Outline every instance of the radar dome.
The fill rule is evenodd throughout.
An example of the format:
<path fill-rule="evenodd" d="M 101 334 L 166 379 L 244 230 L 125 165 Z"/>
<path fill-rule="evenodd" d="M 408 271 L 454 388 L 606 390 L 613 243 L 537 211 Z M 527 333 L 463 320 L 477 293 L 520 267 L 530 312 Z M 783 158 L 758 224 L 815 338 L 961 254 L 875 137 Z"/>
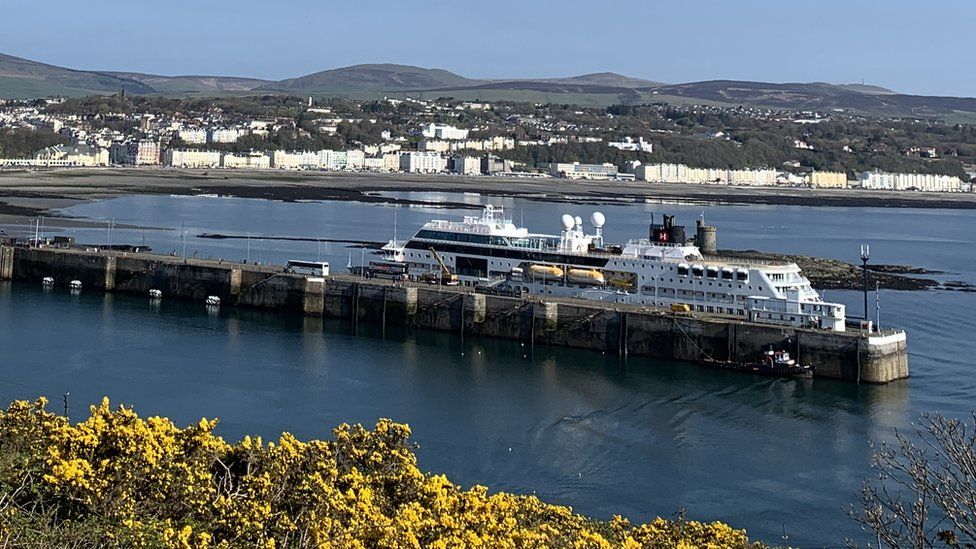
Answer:
<path fill-rule="evenodd" d="M 606 219 L 603 213 L 596 211 L 591 216 L 591 221 L 592 225 L 596 228 L 602 228 L 606 221 Z"/>
<path fill-rule="evenodd" d="M 575 225 L 578 227 L 582 227 L 583 223 L 582 224 L 582 219 L 580 216 L 576 216 L 574 220 Z"/>
<path fill-rule="evenodd" d="M 564 230 L 569 230 L 573 228 L 575 224 L 575 219 L 569 214 L 564 214 L 561 219 L 562 225 Z"/>

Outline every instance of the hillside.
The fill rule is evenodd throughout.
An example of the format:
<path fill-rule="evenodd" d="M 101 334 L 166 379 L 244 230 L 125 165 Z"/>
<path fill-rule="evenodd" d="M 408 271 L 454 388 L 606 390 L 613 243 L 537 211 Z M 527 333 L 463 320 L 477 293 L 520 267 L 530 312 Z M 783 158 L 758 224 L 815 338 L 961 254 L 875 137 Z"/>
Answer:
<path fill-rule="evenodd" d="M 666 85 L 660 82 L 630 77 L 611 72 L 600 72 L 564 78 L 532 79 L 528 81 L 559 84 L 576 85 L 602 86 L 624 88 L 635 88 L 652 87 Z"/>
<path fill-rule="evenodd" d="M 781 83 L 717 80 L 675 84 L 665 84 L 608 72 L 594 73 L 562 78 L 484 80 L 468 78 L 446 70 L 394 64 L 365 64 L 328 70 L 280 81 L 270 81 L 253 78 L 206 76 L 166 76 L 129 72 L 106 72 L 74 70 L 11 56 L 0 54 L 0 98 L 30 98 L 54 96 L 79 96 L 116 93 L 120 90 L 137 95 L 215 95 L 248 93 L 361 95 L 385 92 L 392 95 L 428 91 L 454 98 L 598 105 L 650 103 L 737 105 L 794 110 L 845 110 L 880 116 L 943 118 L 958 121 L 976 120 L 976 98 L 905 95 L 871 84 Z"/>
<path fill-rule="evenodd" d="M 114 75 L 94 72 L 73 70 L 6 55 L 0 53 L 0 98 L 27 98 L 51 95 L 81 96 L 95 94 L 114 93 L 124 89 L 128 93 L 143 94 L 154 93 L 153 89 L 142 82 Z"/>
<path fill-rule="evenodd" d="M 137 81 L 142 83 L 159 93 L 166 94 L 203 94 L 213 92 L 234 92 L 249 91 L 269 83 L 271 81 L 253 78 L 231 77 L 197 76 L 192 75 L 184 76 L 162 76 L 138 73 L 116 72 L 102 73 L 122 78 Z"/>
<path fill-rule="evenodd" d="M 427 69 L 413 66 L 390 64 L 365 64 L 323 71 L 300 77 L 267 84 L 259 88 L 266 91 L 313 92 L 392 91 L 433 89 L 455 87 L 468 87 L 480 82 L 466 78 L 442 69 Z"/>
<path fill-rule="evenodd" d="M 851 84 L 842 84 L 836 85 L 837 87 L 866 94 L 883 95 L 893 95 L 898 94 L 898 92 L 879 86 L 860 83 L 853 83 Z"/>
<path fill-rule="evenodd" d="M 862 92 L 849 85 L 835 85 L 823 83 L 771 83 L 716 80 L 654 87 L 642 90 L 654 94 L 694 99 L 716 103 L 798 110 L 818 110 L 823 111 L 841 109 L 882 116 L 937 117 L 959 117 L 976 115 L 976 98 L 921 96 L 879 92 L 884 88 L 872 87 Z"/>

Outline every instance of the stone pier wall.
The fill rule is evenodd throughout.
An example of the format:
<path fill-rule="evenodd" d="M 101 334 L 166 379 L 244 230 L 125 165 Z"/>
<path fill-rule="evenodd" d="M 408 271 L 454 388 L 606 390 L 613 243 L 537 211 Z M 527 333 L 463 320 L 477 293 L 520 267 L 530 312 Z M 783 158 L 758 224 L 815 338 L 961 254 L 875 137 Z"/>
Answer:
<path fill-rule="evenodd" d="M 199 301 L 217 295 L 225 305 L 286 311 L 311 317 L 348 318 L 354 327 L 361 322 L 380 323 L 516 340 L 627 355 L 696 362 L 703 360 L 758 361 L 765 348 L 788 349 L 803 362 L 816 365 L 816 376 L 871 383 L 884 383 L 908 376 L 907 346 L 903 336 L 870 336 L 749 323 L 726 319 L 683 315 L 596 303 L 531 299 L 476 294 L 461 288 L 433 286 L 405 286 L 344 276 L 313 278 L 285 273 L 275 268 L 143 254 L 110 254 L 70 250 L 0 247 L 0 279 L 13 279 L 39 284 L 44 277 L 54 277 L 56 285 L 65 286 L 72 280 L 80 280 L 84 289 L 147 295 L 150 289 L 162 290 L 164 299 L 175 298 Z"/>

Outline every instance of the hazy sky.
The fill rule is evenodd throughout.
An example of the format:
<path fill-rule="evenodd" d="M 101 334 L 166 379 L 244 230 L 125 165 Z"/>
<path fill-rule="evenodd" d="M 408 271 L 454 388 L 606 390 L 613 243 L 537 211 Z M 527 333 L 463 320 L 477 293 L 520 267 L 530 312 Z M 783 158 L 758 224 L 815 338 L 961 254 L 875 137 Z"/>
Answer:
<path fill-rule="evenodd" d="M 722 79 L 875 83 L 907 93 L 976 96 L 976 37 L 976 1 L 948 0 L 936 3 L 902 0 L 780 0 L 668 1 L 496 0 L 492 1 L 440 0 L 338 2 L 326 0 L 98 0 L 76 1 L 0 0 L 0 52 L 72 68 L 135 71 L 162 74 L 215 74 L 280 79 L 358 63 L 391 62 L 447 69 L 469 77 L 551 77 L 605 71 L 667 82 Z"/>

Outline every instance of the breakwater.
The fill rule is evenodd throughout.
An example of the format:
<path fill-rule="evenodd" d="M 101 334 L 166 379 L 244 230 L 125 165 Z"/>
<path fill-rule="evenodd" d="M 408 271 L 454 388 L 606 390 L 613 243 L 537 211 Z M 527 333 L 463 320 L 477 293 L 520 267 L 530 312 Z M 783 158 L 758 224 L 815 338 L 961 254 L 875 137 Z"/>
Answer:
<path fill-rule="evenodd" d="M 455 332 L 461 337 L 472 335 L 516 339 L 531 345 L 559 345 L 619 354 L 696 362 L 704 360 L 759 361 L 762 351 L 770 346 L 792 351 L 802 364 L 814 364 L 817 376 L 867 383 L 884 383 L 909 376 L 906 342 L 903 332 L 879 334 L 843 333 L 744 322 L 736 319 L 679 314 L 631 306 L 566 299 L 517 298 L 476 293 L 467 288 L 392 283 L 340 275 L 316 279 L 283 272 L 283 268 L 158 255 L 65 249 L 1 246 L 0 251 L 0 278 L 40 284 L 45 277 L 53 278 L 56 285 L 65 286 L 77 279 L 84 289 L 148 295 L 149 290 L 161 290 L 164 299 L 175 298 L 203 301 L 210 296 L 220 297 L 222 305 L 259 308 L 348 319 L 354 327 L 362 322 L 388 323 Z"/>

